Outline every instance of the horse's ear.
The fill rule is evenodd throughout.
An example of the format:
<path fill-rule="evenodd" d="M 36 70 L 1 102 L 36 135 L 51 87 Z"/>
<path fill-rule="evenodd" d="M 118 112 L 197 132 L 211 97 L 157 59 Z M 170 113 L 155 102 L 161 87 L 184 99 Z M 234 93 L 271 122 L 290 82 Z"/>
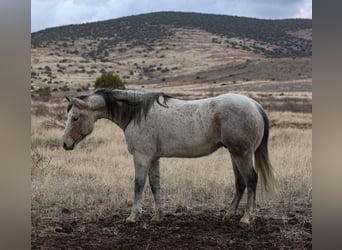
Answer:
<path fill-rule="evenodd" d="M 87 109 L 89 108 L 88 104 L 84 101 L 78 98 L 70 97 L 66 98 L 68 99 L 68 101 L 77 107 L 81 109 Z"/>
<path fill-rule="evenodd" d="M 73 103 L 71 101 L 71 97 L 69 96 L 65 96 L 65 97 L 69 103 Z"/>

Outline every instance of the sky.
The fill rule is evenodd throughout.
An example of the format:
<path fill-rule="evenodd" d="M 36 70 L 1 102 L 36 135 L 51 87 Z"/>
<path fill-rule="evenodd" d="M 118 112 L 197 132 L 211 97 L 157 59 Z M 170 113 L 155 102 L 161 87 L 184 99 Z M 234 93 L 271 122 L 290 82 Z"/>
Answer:
<path fill-rule="evenodd" d="M 177 11 L 207 13 L 240 16 L 268 19 L 299 18 L 312 18 L 312 0 L 31 0 L 31 31 L 33 32 L 50 27 L 54 27 L 63 25 L 74 24 L 112 19 L 126 16 L 159 11 Z"/>

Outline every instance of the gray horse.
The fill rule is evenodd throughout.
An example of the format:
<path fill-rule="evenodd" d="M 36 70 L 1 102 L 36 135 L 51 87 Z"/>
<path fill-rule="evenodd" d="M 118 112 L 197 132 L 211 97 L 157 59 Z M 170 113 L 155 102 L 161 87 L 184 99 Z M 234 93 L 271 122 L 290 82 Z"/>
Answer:
<path fill-rule="evenodd" d="M 98 89 L 89 95 L 77 97 L 66 97 L 70 103 L 68 107 L 68 116 L 63 138 L 63 147 L 67 150 L 72 150 L 74 146 L 91 133 L 97 120 L 103 118 L 111 120 L 123 130 L 127 143 L 129 152 L 133 155 L 135 170 L 135 189 L 134 202 L 130 215 L 125 221 L 130 222 L 136 222 L 141 216 L 142 211 L 141 198 L 145 183 L 148 176 L 155 203 L 155 213 L 151 220 L 159 223 L 163 218 L 160 190 L 160 172 L 159 161 L 160 157 L 198 157 L 208 155 L 221 147 L 227 148 L 231 156 L 235 179 L 236 193 L 224 217 L 226 221 L 237 212 L 238 206 L 247 186 L 247 204 L 240 225 L 248 225 L 253 221 L 254 216 L 256 189 L 259 171 L 264 190 L 271 193 L 275 192 L 273 172 L 269 159 L 267 146 L 269 133 L 269 124 L 267 116 L 262 107 L 255 101 L 245 96 L 236 94 L 226 94 L 211 98 L 190 101 L 180 100 L 159 92 L 147 92 L 127 90 L 120 90 Z M 255 170 L 253 162 L 253 155 L 255 159 Z"/>

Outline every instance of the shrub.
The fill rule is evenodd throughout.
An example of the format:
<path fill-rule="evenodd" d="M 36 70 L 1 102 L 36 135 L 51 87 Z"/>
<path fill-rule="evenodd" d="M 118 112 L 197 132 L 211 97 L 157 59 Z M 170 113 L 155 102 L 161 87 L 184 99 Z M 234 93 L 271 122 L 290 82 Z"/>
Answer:
<path fill-rule="evenodd" d="M 35 99 L 39 98 L 37 99 L 44 101 L 48 101 L 51 96 L 51 92 L 50 87 L 43 87 L 45 88 L 40 88 L 32 92 L 36 95 L 32 96 L 36 98 Z"/>
<path fill-rule="evenodd" d="M 67 85 L 63 85 L 65 86 L 59 88 L 60 90 L 65 91 L 70 91 L 70 89 Z"/>
<path fill-rule="evenodd" d="M 103 73 L 100 77 L 96 79 L 94 87 L 97 88 L 106 88 L 121 89 L 125 89 L 124 83 L 123 83 L 118 75 L 114 75 L 111 73 Z"/>
<path fill-rule="evenodd" d="M 46 66 L 44 67 L 47 72 L 51 72 L 51 68 L 48 66 Z"/>

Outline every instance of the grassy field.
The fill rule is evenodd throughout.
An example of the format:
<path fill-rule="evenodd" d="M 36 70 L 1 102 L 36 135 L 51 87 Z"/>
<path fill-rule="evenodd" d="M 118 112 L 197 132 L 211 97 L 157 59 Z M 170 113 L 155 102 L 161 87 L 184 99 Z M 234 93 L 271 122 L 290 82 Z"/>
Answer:
<path fill-rule="evenodd" d="M 60 125 L 64 123 L 66 115 L 66 103 L 32 102 L 32 109 L 32 182 L 32 211 L 52 216 L 63 208 L 77 211 L 102 213 L 121 208 L 128 208 L 133 198 L 133 185 L 134 171 L 132 157 L 127 150 L 123 132 L 114 124 L 106 120 L 97 121 L 94 132 L 79 145 L 75 150 L 67 152 L 62 149 L 61 144 L 63 129 Z M 229 203 L 233 196 L 234 190 L 234 178 L 229 153 L 223 148 L 209 156 L 195 159 L 186 159 L 166 158 L 161 160 L 161 171 L 162 193 L 166 209 L 172 210 L 179 205 L 191 207 L 201 205 L 222 209 Z M 273 164 L 278 182 L 279 197 L 270 201 L 267 196 L 258 200 L 262 207 L 281 203 L 291 207 L 298 202 L 311 205 L 312 180 L 311 167 L 311 140 L 312 132 L 311 128 L 304 129 L 295 127 L 299 124 L 311 124 L 311 114 L 286 112 L 270 112 L 269 116 L 273 124 L 282 124 L 282 126 L 271 128 L 269 148 L 271 160 Z M 144 196 L 144 204 L 146 208 L 153 208 L 152 194 L 147 183 Z"/>
<path fill-rule="evenodd" d="M 149 223 L 154 204 L 148 181 L 143 196 L 144 215 L 141 222 L 132 227 L 125 225 L 125 218 L 129 215 L 134 193 L 134 173 L 133 160 L 127 149 L 123 132 L 113 123 L 107 120 L 99 120 L 95 125 L 94 132 L 83 141 L 72 151 L 65 151 L 61 145 L 67 102 L 61 98 L 52 98 L 47 101 L 33 99 L 31 105 L 31 149 L 32 163 L 31 170 L 32 192 L 32 249 L 55 249 L 75 247 L 82 249 L 110 249 L 117 248 L 132 249 L 149 248 L 152 241 L 156 250 L 170 246 L 181 248 L 213 246 L 244 249 L 248 248 L 263 249 L 267 247 L 305 249 L 311 249 L 312 225 L 312 132 L 311 93 L 266 93 L 247 92 L 248 95 L 254 97 L 270 108 L 269 115 L 271 123 L 269 142 L 270 157 L 276 174 L 278 197 L 271 199 L 266 195 L 257 194 L 257 218 L 252 227 L 246 230 L 238 227 L 238 222 L 243 212 L 246 201 L 246 194 L 242 200 L 238 215 L 227 225 L 222 225 L 222 217 L 234 194 L 234 177 L 229 153 L 223 148 L 208 156 L 192 159 L 161 158 L 161 186 L 162 198 L 165 208 L 166 218 L 160 225 L 154 226 Z"/>

